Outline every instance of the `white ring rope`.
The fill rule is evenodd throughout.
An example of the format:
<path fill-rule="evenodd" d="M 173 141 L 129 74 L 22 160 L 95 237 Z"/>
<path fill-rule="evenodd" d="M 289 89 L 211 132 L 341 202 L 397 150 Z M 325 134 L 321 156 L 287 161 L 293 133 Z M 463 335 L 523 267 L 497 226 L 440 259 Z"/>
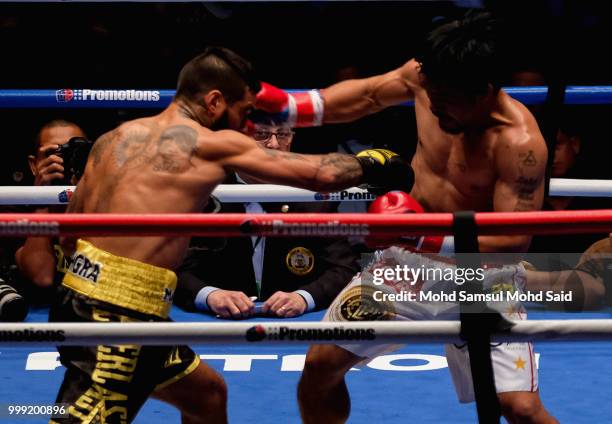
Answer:
<path fill-rule="evenodd" d="M 462 343 L 459 321 L 411 321 L 335 322 L 279 322 L 209 323 L 200 322 L 178 323 L 0 323 L 0 346 L 48 345 L 69 345 L 128 344 L 147 345 L 204 344 L 243 344 L 284 343 L 301 344 L 310 343 L 341 344 L 432 343 Z M 509 331 L 492 335 L 492 342 L 561 341 L 612 341 L 612 319 L 587 319 L 583 320 L 540 320 L 516 322 Z"/>
<path fill-rule="evenodd" d="M 308 202 L 331 201 L 353 201 L 374 200 L 377 196 L 364 189 L 355 187 L 346 190 L 324 194 L 298 188 L 267 184 L 255 184 L 251 185 L 236 184 L 232 185 L 219 185 L 212 194 L 224 203 L 265 202 Z M 42 205 L 63 204 L 67 203 L 75 188 L 74 186 L 0 186 L 0 205 Z"/>
<path fill-rule="evenodd" d="M 286 202 L 355 201 L 373 200 L 377 197 L 365 189 L 354 187 L 346 190 L 325 194 L 292 187 L 267 184 L 246 185 L 238 184 L 234 185 L 219 185 L 212 194 L 224 203 L 264 202 Z M 42 205 L 65 204 L 74 190 L 75 186 L 0 186 L 0 205 Z M 558 179 L 550 179 L 550 196 L 605 197 L 612 197 L 612 180 Z"/>
<path fill-rule="evenodd" d="M 584 179 L 576 179 L 552 178 L 550 181 L 549 196 L 564 196 L 587 197 L 612 197 L 612 180 Z"/>

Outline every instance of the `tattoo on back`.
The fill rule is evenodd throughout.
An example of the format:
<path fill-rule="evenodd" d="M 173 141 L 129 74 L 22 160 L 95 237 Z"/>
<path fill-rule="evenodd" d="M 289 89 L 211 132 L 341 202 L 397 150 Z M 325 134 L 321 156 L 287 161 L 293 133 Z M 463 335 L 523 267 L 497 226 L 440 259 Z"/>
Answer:
<path fill-rule="evenodd" d="M 93 163 L 96 167 L 100 162 L 102 157 L 111 141 L 112 141 L 114 131 L 106 133 L 99 137 L 94 144 L 90 153 L 90 154 L 93 159 Z"/>
<path fill-rule="evenodd" d="M 151 130 L 144 132 L 141 130 L 136 130 L 132 129 L 127 131 L 120 141 L 115 146 L 114 151 L 116 164 L 121 168 L 131 168 L 142 164 L 146 162 L 147 146 L 150 142 L 149 136 Z"/>
<path fill-rule="evenodd" d="M 192 166 L 191 159 L 195 149 L 197 141 L 197 132 L 190 127 L 183 125 L 178 125 L 166 129 L 161 135 L 157 141 L 157 150 L 153 160 L 153 170 L 158 172 L 183 173 Z"/>
<path fill-rule="evenodd" d="M 141 128 L 129 130 L 116 145 L 114 149 L 115 164 L 123 171 L 140 166 L 151 165 L 154 172 L 183 173 L 192 165 L 191 161 L 197 142 L 197 131 L 186 125 L 177 125 L 165 129 L 156 140 L 155 135 L 155 130 L 150 128 L 146 129 Z"/>

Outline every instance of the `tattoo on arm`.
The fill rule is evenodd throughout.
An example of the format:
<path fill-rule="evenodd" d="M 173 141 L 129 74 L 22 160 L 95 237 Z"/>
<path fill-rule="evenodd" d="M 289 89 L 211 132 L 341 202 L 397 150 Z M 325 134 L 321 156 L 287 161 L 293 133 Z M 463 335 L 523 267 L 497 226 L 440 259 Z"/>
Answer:
<path fill-rule="evenodd" d="M 519 176 L 514 182 L 517 195 L 517 201 L 514 211 L 529 211 L 538 209 L 536 194 L 540 183 L 539 179 L 534 176 L 534 169 L 538 163 L 532 150 L 528 150 L 527 153 L 523 153 L 519 154 L 519 165 L 518 163 Z"/>
<path fill-rule="evenodd" d="M 516 183 L 518 198 L 525 201 L 533 201 L 535 198 L 535 192 L 538 187 L 538 182 L 536 178 L 530 178 L 521 176 L 514 182 Z"/>
<path fill-rule="evenodd" d="M 330 172 L 338 181 L 339 185 L 344 185 L 348 183 L 357 183 L 362 175 L 362 168 L 360 164 L 354 156 L 337 153 L 332 153 L 326 155 L 321 158 L 319 168 L 319 172 Z"/>
<path fill-rule="evenodd" d="M 535 203 L 534 202 L 530 202 L 519 200 L 516 204 L 514 211 L 518 212 L 519 211 L 532 211 L 536 209 L 535 207 Z"/>
<path fill-rule="evenodd" d="M 539 164 L 534 154 L 533 150 L 529 150 L 525 153 L 519 153 L 519 161 L 518 165 L 520 174 L 523 175 L 530 172 L 533 172 L 533 168 L 534 168 Z"/>
<path fill-rule="evenodd" d="M 263 147 L 260 147 L 267 155 L 273 158 L 284 159 L 290 161 L 292 160 L 307 161 L 305 157 L 301 155 L 296 153 L 279 151 Z"/>

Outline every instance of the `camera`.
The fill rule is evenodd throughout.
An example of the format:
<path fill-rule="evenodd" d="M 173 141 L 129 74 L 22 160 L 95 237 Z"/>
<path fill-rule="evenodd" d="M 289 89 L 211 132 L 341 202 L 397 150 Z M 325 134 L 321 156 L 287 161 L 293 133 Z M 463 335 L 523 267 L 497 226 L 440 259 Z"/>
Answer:
<path fill-rule="evenodd" d="M 7 284 L 4 280 L 0 278 L 0 322 L 22 322 L 28 314 L 28 306 L 25 300 L 12 286 Z"/>
<path fill-rule="evenodd" d="M 72 137 L 68 142 L 62 145 L 61 144 L 57 150 L 50 150 L 46 152 L 46 156 L 55 155 L 62 157 L 64 170 L 64 178 L 60 180 L 54 180 L 52 185 L 58 185 L 60 186 L 73 184 L 73 176 L 78 180 L 83 175 L 89 154 L 93 145 L 93 142 L 83 137 Z"/>

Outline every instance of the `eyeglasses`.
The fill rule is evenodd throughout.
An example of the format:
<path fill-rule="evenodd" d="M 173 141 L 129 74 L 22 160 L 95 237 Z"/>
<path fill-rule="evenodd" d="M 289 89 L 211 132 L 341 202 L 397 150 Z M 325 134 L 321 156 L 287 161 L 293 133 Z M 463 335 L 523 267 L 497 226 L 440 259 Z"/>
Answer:
<path fill-rule="evenodd" d="M 289 144 L 294 134 L 294 131 L 288 130 L 273 131 L 261 130 L 256 130 L 253 134 L 253 138 L 258 142 L 264 143 L 270 141 L 273 135 L 277 138 L 279 144 Z"/>

